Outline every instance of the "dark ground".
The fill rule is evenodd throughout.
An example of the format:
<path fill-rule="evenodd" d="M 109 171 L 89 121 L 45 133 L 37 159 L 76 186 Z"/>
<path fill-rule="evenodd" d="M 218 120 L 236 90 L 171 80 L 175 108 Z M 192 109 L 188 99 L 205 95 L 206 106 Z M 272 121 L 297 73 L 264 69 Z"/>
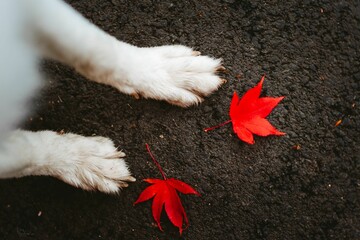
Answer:
<path fill-rule="evenodd" d="M 133 208 L 132 204 L 147 185 L 140 179 L 161 176 L 146 152 L 145 143 L 149 143 L 154 153 L 168 175 L 185 181 L 195 187 L 204 197 L 181 196 L 190 221 L 190 227 L 184 231 L 183 239 L 360 239 L 360 207 L 359 112 L 360 68 L 359 64 L 360 34 L 360 6 L 358 1 L 259 1 L 204 1 L 162 1 L 92 0 L 88 1 L 72 1 L 72 5 L 94 23 L 121 40 L 140 46 L 149 46 L 175 43 L 191 46 L 205 54 L 222 58 L 230 73 L 223 75 L 230 81 L 198 107 L 183 109 L 162 102 L 139 100 L 120 94 L 114 89 L 88 81 L 69 68 L 56 63 L 45 62 L 43 69 L 51 80 L 41 99 L 37 100 L 37 109 L 25 124 L 26 129 L 37 130 L 44 129 L 69 131 L 86 135 L 94 134 L 110 137 L 127 152 L 127 160 L 135 177 L 139 180 L 117 196 L 86 192 L 71 187 L 55 179 L 44 177 L 30 177 L 17 180 L 1 180 L 0 185 L 0 239 L 178 239 L 178 232 L 163 214 L 162 222 L 165 232 L 160 232 L 153 223 L 150 201 Z M 232 132 L 231 125 L 206 134 L 202 129 L 227 120 L 230 100 L 234 90 L 242 94 L 258 82 L 263 73 L 268 73 L 263 93 L 269 96 L 287 96 L 268 118 L 278 129 L 287 133 L 284 137 L 256 138 L 256 145 L 248 145 L 240 141 Z M 334 124 L 340 119 L 344 120 L 337 128 Z M 294 150 L 292 146 L 300 144 L 301 150 Z"/>

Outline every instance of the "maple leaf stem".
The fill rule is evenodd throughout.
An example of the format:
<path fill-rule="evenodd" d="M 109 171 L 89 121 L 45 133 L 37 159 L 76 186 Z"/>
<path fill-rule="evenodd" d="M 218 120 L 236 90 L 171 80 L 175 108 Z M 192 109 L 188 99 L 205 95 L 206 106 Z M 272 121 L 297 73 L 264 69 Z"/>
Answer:
<path fill-rule="evenodd" d="M 231 120 L 229 120 L 227 121 L 222 123 L 218 125 L 212 127 L 206 128 L 203 130 L 206 132 L 210 131 L 223 126 L 231 122 Z"/>
<path fill-rule="evenodd" d="M 151 152 L 150 149 L 149 145 L 146 142 L 146 146 L 147 150 L 153 161 L 159 170 L 164 180 L 166 180 L 167 179 L 163 170 L 160 165 Z"/>

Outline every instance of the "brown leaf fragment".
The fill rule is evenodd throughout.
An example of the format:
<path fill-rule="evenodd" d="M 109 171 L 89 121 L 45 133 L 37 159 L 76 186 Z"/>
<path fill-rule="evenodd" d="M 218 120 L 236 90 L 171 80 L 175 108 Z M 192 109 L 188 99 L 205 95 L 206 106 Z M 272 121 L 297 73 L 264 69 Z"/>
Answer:
<path fill-rule="evenodd" d="M 293 146 L 292 149 L 297 150 L 297 151 L 301 149 L 301 145 L 299 144 L 297 144 Z"/>
<path fill-rule="evenodd" d="M 335 127 L 337 127 L 342 123 L 342 119 L 340 119 L 335 123 Z"/>

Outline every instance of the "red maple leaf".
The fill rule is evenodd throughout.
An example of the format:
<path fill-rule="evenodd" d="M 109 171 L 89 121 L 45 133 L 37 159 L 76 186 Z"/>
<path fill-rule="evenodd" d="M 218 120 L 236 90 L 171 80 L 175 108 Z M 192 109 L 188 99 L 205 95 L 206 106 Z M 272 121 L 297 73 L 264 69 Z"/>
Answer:
<path fill-rule="evenodd" d="M 139 197 L 134 204 L 146 201 L 153 198 L 152 211 L 153 217 L 157 224 L 160 230 L 163 231 L 160 222 L 160 218 L 163 207 L 164 206 L 166 212 L 168 217 L 174 226 L 178 227 L 181 236 L 183 229 L 183 220 L 185 220 L 186 228 L 189 224 L 188 219 L 184 209 L 177 192 L 178 191 L 184 194 L 194 194 L 200 196 L 200 194 L 196 191 L 189 185 L 179 180 L 173 178 L 167 179 L 164 172 L 159 164 L 153 156 L 147 143 L 146 145 L 147 151 L 148 151 L 152 159 L 158 168 L 163 178 L 164 179 L 145 179 L 143 180 L 153 185 L 148 187 L 141 193 Z"/>
<path fill-rule="evenodd" d="M 232 122 L 234 131 L 240 139 L 249 144 L 254 144 L 253 133 L 260 136 L 277 135 L 284 135 L 285 133 L 279 131 L 273 126 L 265 119 L 277 105 L 284 97 L 279 97 L 275 98 L 269 97 L 265 97 L 259 98 L 265 76 L 265 74 L 261 79 L 259 83 L 253 88 L 247 91 L 240 100 L 236 92 L 235 91 L 231 102 L 229 115 L 231 119 L 219 125 L 210 128 L 206 128 L 205 132 L 209 131 L 229 123 Z"/>

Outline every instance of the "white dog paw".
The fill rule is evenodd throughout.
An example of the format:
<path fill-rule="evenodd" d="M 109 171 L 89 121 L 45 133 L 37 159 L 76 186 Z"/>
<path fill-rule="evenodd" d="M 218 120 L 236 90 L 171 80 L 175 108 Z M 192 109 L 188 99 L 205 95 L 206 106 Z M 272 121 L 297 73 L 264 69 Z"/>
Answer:
<path fill-rule="evenodd" d="M 57 178 L 71 185 L 87 190 L 96 190 L 107 193 L 117 193 L 121 188 L 129 186 L 127 182 L 133 182 L 136 180 L 132 176 L 123 158 L 125 154 L 117 149 L 110 139 L 102 137 L 86 137 L 70 133 L 64 134 L 58 134 L 49 131 L 37 132 L 42 135 L 41 138 L 46 145 L 40 147 L 47 150 L 41 150 L 46 152 L 46 157 L 37 163 L 37 167 L 33 168 L 31 175 L 49 175 Z"/>
<path fill-rule="evenodd" d="M 132 95 L 137 98 L 141 96 L 145 98 L 151 98 L 159 100 L 164 100 L 172 104 L 183 107 L 187 107 L 202 102 L 203 98 L 219 88 L 225 81 L 216 75 L 217 71 L 225 69 L 221 66 L 221 60 L 212 58 L 207 56 L 200 56 L 200 52 L 193 51 L 191 48 L 179 45 L 166 46 L 147 48 L 134 48 L 124 64 L 123 62 L 124 67 L 119 74 L 125 76 L 121 81 L 115 81 L 111 84 L 123 92 Z"/>
<path fill-rule="evenodd" d="M 66 134 L 64 137 L 71 140 L 71 152 L 73 152 L 72 161 L 68 163 L 71 164 L 67 170 L 57 177 L 70 184 L 87 190 L 98 190 L 107 193 L 117 193 L 121 188 L 129 186 L 127 182 L 133 182 L 136 180 L 132 176 L 123 158 L 125 154 L 115 148 L 113 143 L 110 139 L 102 137 L 84 137 L 72 134 Z"/>

